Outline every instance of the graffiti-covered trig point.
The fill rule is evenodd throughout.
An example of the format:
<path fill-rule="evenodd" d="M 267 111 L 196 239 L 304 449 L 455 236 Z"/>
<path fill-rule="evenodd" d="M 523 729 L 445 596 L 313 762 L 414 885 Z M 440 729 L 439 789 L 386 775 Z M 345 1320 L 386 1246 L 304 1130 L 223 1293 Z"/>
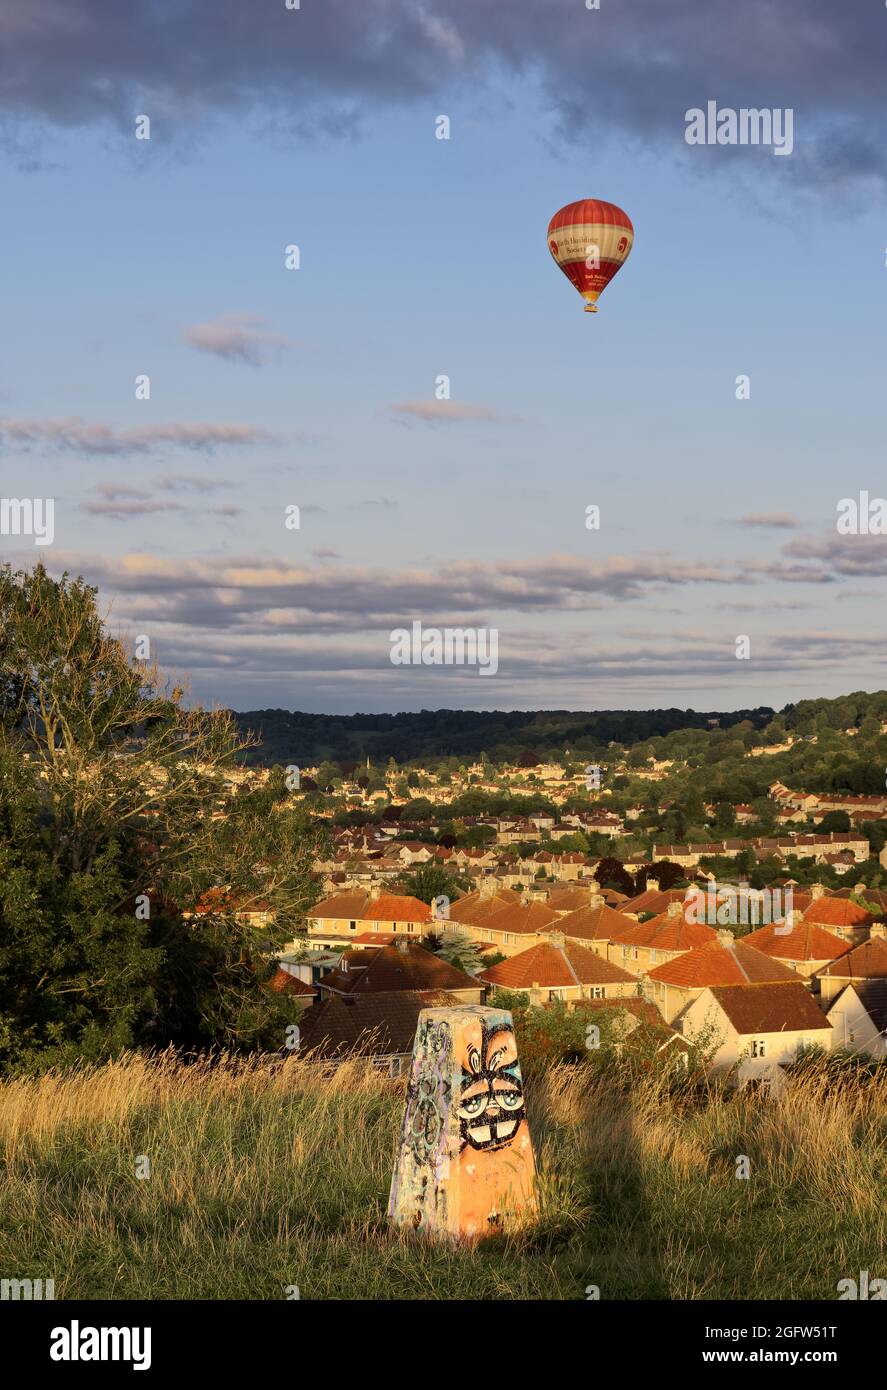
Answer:
<path fill-rule="evenodd" d="M 394 1223 L 428 1235 L 473 1240 L 528 1224 L 536 1214 L 535 1164 L 526 1115 L 523 1085 L 511 1014 L 506 1010 L 477 1006 L 425 1009 L 419 1015 L 399 1151 L 395 1165 L 388 1212 Z"/>

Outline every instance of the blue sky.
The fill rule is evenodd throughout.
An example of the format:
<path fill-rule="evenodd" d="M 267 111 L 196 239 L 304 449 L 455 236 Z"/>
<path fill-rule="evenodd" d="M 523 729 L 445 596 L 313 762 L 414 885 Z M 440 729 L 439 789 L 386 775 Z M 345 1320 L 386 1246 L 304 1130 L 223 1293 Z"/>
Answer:
<path fill-rule="evenodd" d="M 305 2 L 290 82 L 279 6 L 258 7 L 255 34 L 243 41 L 226 3 L 210 54 L 177 68 L 198 41 L 193 5 L 166 5 L 165 50 L 124 72 L 124 35 L 111 35 L 88 83 L 74 42 L 38 43 L 0 9 L 0 30 L 22 59 L 23 82 L 0 86 L 4 203 L 0 247 L 7 268 L 0 404 L 0 495 L 55 497 L 54 545 L 0 536 L 2 558 L 77 570 L 97 585 L 117 629 L 151 636 L 155 654 L 205 701 L 340 712 L 431 707 L 574 708 L 771 704 L 885 684 L 883 598 L 887 538 L 837 536 L 836 503 L 863 490 L 884 496 L 885 175 L 875 156 L 885 99 L 829 7 L 752 7 L 775 24 L 815 11 L 816 30 L 780 32 L 786 51 L 764 64 L 756 39 L 719 0 L 698 21 L 712 76 L 683 61 L 685 29 L 660 28 L 649 4 L 639 85 L 626 9 L 588 13 L 554 0 L 535 44 L 536 6 L 516 6 L 524 33 L 478 29 L 480 6 L 331 6 L 348 23 L 333 43 Z M 635 223 L 634 251 L 591 317 L 547 253 L 545 227 L 560 205 L 585 196 L 617 202 Z M 784 159 L 766 149 L 688 148 L 683 113 L 711 97 L 726 105 L 794 105 L 795 151 Z M 417 619 L 428 625 L 494 625 L 499 631 L 499 672 L 391 666 L 388 633 Z M 371 18 L 402 11 L 425 16 L 387 52 Z M 441 373 L 452 379 L 447 419 L 423 420 Z M 73 17 L 106 36 L 102 3 L 76 0 Z M 134 140 L 133 119 L 152 115 L 151 140 Z M 737 374 L 751 376 L 751 400 L 735 400 Z M 601 530 L 585 530 L 585 507 L 601 506 Z M 151 400 L 135 400 L 137 374 L 150 375 Z M 303 510 L 298 532 L 283 526 L 288 503 Z M 301 269 L 284 268 L 287 244 L 300 246 Z M 438 114 L 450 116 L 451 139 L 434 139 Z M 751 637 L 751 659 L 735 659 L 737 635 Z M 359 61 L 374 34 L 378 45 L 369 69 Z M 822 65 L 836 78 L 823 97 Z"/>

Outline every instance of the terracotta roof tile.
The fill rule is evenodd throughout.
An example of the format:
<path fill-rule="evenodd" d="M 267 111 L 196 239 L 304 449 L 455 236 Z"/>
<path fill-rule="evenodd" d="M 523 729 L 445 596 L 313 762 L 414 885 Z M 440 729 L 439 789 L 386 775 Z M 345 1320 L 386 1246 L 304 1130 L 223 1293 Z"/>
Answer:
<path fill-rule="evenodd" d="M 516 934 L 531 934 L 542 931 L 545 927 L 563 920 L 547 906 L 541 903 L 533 903 L 527 906 L 511 905 L 491 915 L 484 920 L 484 928 L 498 932 Z"/>
<path fill-rule="evenodd" d="M 813 922 L 801 920 L 790 931 L 781 933 L 777 930 L 779 923 L 764 926 L 744 937 L 743 942 L 777 959 L 800 961 L 832 961 L 848 951 L 848 943 Z"/>
<path fill-rule="evenodd" d="M 873 915 L 867 912 L 857 904 L 847 899 L 822 896 L 812 901 L 803 916 L 806 921 L 826 926 L 839 926 L 843 927 L 865 925 L 874 920 Z"/>
<path fill-rule="evenodd" d="M 562 932 L 565 936 L 582 940 L 610 940 L 615 932 L 626 930 L 638 924 L 633 920 L 607 906 L 603 906 L 596 908 L 584 907 L 563 915 L 551 924 L 551 930 Z"/>
<path fill-rule="evenodd" d="M 816 972 L 816 977 L 827 977 L 843 979 L 864 979 L 887 978 L 887 942 L 881 938 L 873 938 L 849 950 L 829 964 L 822 967 Z"/>
<path fill-rule="evenodd" d="M 389 920 L 393 921 L 426 922 L 431 920 L 432 915 L 430 906 L 413 896 L 383 894 L 377 899 L 369 903 L 363 915 L 366 920 L 375 921 Z"/>
<path fill-rule="evenodd" d="M 309 998 L 316 997 L 319 992 L 317 988 L 307 984 L 287 970 L 279 967 L 267 983 L 267 987 L 274 993 L 284 993 L 302 996 Z"/>
<path fill-rule="evenodd" d="M 561 947 L 542 943 L 501 962 L 480 974 L 479 978 L 490 984 L 507 989 L 525 990 L 537 984 L 542 988 L 555 988 L 582 985 L 600 985 L 620 983 L 636 985 L 635 977 L 588 949 L 568 943 Z"/>
<path fill-rule="evenodd" d="M 830 1023 L 802 982 L 792 983 L 777 982 L 712 988 L 711 992 L 739 1034 L 791 1032 L 796 1031 L 827 1031 L 832 1028 Z"/>
<path fill-rule="evenodd" d="M 726 947 L 717 941 L 684 953 L 650 971 L 647 977 L 652 980 L 686 988 L 700 988 L 724 985 L 738 985 L 800 980 L 799 976 L 780 961 L 772 959 L 756 949 L 738 940 Z"/>
<path fill-rule="evenodd" d="M 419 1015 L 424 1008 L 457 1005 L 458 999 L 444 991 L 422 991 L 398 990 L 390 993 L 385 992 L 345 997 L 330 996 L 306 1010 L 300 1022 L 300 1050 L 322 1058 L 333 1058 L 355 1051 L 365 1055 L 406 1054 L 412 1050 Z"/>
<path fill-rule="evenodd" d="M 404 942 L 399 946 L 383 946 L 376 950 L 370 948 L 343 952 L 343 964 L 320 981 L 324 990 L 347 994 L 361 994 L 387 991 L 435 989 L 461 990 L 482 988 L 473 977 L 449 964 L 438 956 L 417 944 Z"/>

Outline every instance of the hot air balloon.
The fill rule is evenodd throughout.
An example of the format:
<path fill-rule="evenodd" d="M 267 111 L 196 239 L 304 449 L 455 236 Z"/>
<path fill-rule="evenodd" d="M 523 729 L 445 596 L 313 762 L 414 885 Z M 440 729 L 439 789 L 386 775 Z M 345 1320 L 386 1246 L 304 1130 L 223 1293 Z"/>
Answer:
<path fill-rule="evenodd" d="M 593 199 L 585 199 L 564 206 L 552 218 L 548 228 L 548 245 L 554 259 L 585 301 L 585 312 L 596 312 L 598 297 L 628 257 L 632 247 L 634 234 L 632 224 L 627 214 L 614 204 Z"/>

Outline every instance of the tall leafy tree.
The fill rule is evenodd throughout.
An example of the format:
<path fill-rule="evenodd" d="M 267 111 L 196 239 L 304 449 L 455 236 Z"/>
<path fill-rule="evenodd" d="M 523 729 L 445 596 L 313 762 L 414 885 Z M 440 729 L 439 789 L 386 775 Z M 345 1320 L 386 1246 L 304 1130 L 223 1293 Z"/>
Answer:
<path fill-rule="evenodd" d="M 183 687 L 163 682 L 157 669 L 134 659 L 104 625 L 92 587 L 67 575 L 55 581 L 40 564 L 31 571 L 14 571 L 7 564 L 0 572 L 0 1063 L 18 1068 L 107 1055 L 142 1043 L 247 1047 L 261 1041 L 282 1044 L 285 1004 L 262 988 L 269 962 L 264 947 L 288 935 L 311 900 L 314 838 L 303 818 L 279 801 L 280 787 L 231 796 L 225 780 L 251 742 L 239 735 L 228 712 L 186 705 Z M 246 913 L 261 909 L 268 915 L 259 928 Z"/>

